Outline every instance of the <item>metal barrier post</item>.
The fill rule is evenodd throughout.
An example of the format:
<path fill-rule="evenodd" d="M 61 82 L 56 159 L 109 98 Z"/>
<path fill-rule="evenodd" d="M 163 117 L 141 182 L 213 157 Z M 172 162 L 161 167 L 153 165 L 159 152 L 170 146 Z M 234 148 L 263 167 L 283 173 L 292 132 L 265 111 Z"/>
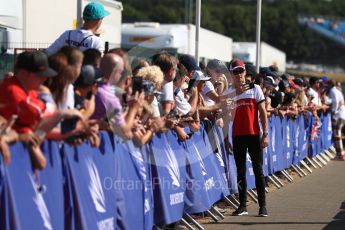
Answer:
<path fill-rule="evenodd" d="M 304 159 L 308 161 L 307 162 L 311 165 L 312 165 L 313 168 L 317 169 L 317 167 L 314 163 L 313 161 L 312 161 L 307 157 Z"/>
<path fill-rule="evenodd" d="M 334 146 L 333 145 L 328 149 L 331 151 L 335 154 L 336 154 L 336 150 Z"/>
<path fill-rule="evenodd" d="M 204 230 L 205 229 L 201 226 L 203 225 L 201 225 L 188 214 L 186 213 L 183 215 L 190 221 L 200 230 Z"/>
<path fill-rule="evenodd" d="M 230 206 L 235 209 L 237 209 L 238 205 L 237 205 L 228 198 L 229 197 L 224 196 L 224 201 Z"/>
<path fill-rule="evenodd" d="M 291 183 L 292 183 L 293 179 L 285 170 L 283 170 L 281 171 L 285 178 Z"/>
<path fill-rule="evenodd" d="M 187 228 L 187 229 L 191 230 L 195 230 L 194 229 L 186 220 L 182 218 L 181 220 L 182 224 L 186 226 Z"/>
<path fill-rule="evenodd" d="M 249 192 L 253 194 L 256 199 L 258 199 L 258 197 L 257 192 L 252 189 L 250 189 Z"/>
<path fill-rule="evenodd" d="M 321 168 L 324 166 L 315 158 L 311 158 L 311 160 L 315 163 Z"/>
<path fill-rule="evenodd" d="M 327 163 L 328 161 L 329 163 L 330 159 L 325 153 L 326 152 L 323 152 L 319 154 Z"/>
<path fill-rule="evenodd" d="M 323 165 L 327 165 L 327 162 L 324 161 L 319 155 L 319 154 L 315 156 Z"/>
<path fill-rule="evenodd" d="M 272 174 L 272 176 L 281 186 L 282 188 L 284 185 L 278 177 L 274 174 Z"/>
<path fill-rule="evenodd" d="M 208 210 L 204 212 L 209 215 L 214 221 L 214 222 L 218 222 L 219 221 L 217 217 L 211 212 Z"/>
<path fill-rule="evenodd" d="M 224 219 L 225 218 L 223 214 L 218 210 L 216 206 L 212 206 L 211 209 L 214 213 L 215 213 L 222 219 Z"/>
<path fill-rule="evenodd" d="M 325 149 L 325 154 L 331 159 L 332 159 L 336 156 L 332 154 L 330 150 L 331 149 L 327 149 L 326 151 Z"/>
<path fill-rule="evenodd" d="M 279 189 L 282 187 L 270 176 L 268 176 L 269 181 L 270 181 Z"/>
<path fill-rule="evenodd" d="M 297 168 L 306 176 L 309 175 L 297 164 L 294 166 Z"/>
<path fill-rule="evenodd" d="M 297 173 L 300 177 L 303 177 L 305 175 L 303 173 L 298 170 L 299 169 L 294 166 L 296 165 L 291 165 L 291 166 Z"/>
<path fill-rule="evenodd" d="M 303 166 L 304 167 L 311 173 L 313 172 L 309 166 L 303 161 L 305 160 L 301 160 L 301 162 L 300 162 Z"/>
<path fill-rule="evenodd" d="M 258 203 L 258 201 L 254 195 L 248 190 L 247 189 L 247 193 L 250 198 L 256 203 Z"/>
<path fill-rule="evenodd" d="M 239 201 L 234 194 L 231 194 L 230 197 L 234 203 L 238 206 L 240 205 L 240 202 Z"/>

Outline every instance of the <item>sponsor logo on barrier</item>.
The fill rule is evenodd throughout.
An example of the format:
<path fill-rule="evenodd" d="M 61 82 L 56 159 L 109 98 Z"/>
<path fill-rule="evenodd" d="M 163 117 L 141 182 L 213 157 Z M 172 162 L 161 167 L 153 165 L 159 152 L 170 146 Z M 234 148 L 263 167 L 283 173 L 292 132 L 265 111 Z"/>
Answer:
<path fill-rule="evenodd" d="M 43 223 L 45 228 L 50 230 L 54 228 L 52 226 L 51 224 L 51 220 L 48 209 L 45 202 L 43 198 L 42 192 L 40 191 L 39 190 L 34 178 L 32 174 L 31 176 L 29 172 L 28 174 L 29 178 L 32 185 L 35 193 L 35 197 L 33 199 L 34 203 L 35 203 L 40 214 L 43 220 Z"/>
<path fill-rule="evenodd" d="M 305 142 L 302 146 L 302 151 L 305 151 L 307 148 L 307 144 L 309 143 Z"/>
<path fill-rule="evenodd" d="M 198 150 L 195 146 L 194 144 L 193 147 L 197 154 L 196 153 L 196 158 L 197 162 L 199 162 L 202 172 L 203 177 L 204 176 L 207 175 L 206 169 L 202 158 Z"/>
<path fill-rule="evenodd" d="M 215 185 L 214 178 L 212 177 L 208 179 L 205 181 L 205 187 L 206 191 L 207 191 L 214 187 Z"/>
<path fill-rule="evenodd" d="M 227 178 L 227 174 L 226 173 L 222 173 L 224 180 L 227 181 L 228 179 Z"/>
<path fill-rule="evenodd" d="M 93 161 L 89 159 L 88 159 L 86 163 L 88 171 L 90 178 L 89 186 L 88 187 L 94 204 L 97 211 L 101 213 L 106 213 L 105 196 L 102 187 L 102 185 L 97 168 Z"/>
<path fill-rule="evenodd" d="M 247 156 L 247 162 L 248 160 L 251 164 L 252 163 L 249 153 L 247 152 L 246 158 Z"/>
<path fill-rule="evenodd" d="M 251 167 L 247 170 L 249 170 L 249 173 L 252 177 L 254 175 L 253 168 Z"/>
<path fill-rule="evenodd" d="M 145 214 L 150 211 L 150 204 L 148 199 L 145 199 L 144 204 L 144 212 Z"/>
<path fill-rule="evenodd" d="M 330 132 L 327 136 L 327 137 L 329 141 L 332 137 L 332 132 Z"/>
<path fill-rule="evenodd" d="M 114 227 L 114 218 L 112 217 L 98 222 L 97 221 L 98 230 L 112 230 L 116 229 Z"/>
<path fill-rule="evenodd" d="M 216 157 L 219 162 L 221 167 L 225 167 L 225 165 L 220 152 L 219 151 L 216 153 Z"/>
<path fill-rule="evenodd" d="M 286 130 L 287 134 L 286 136 L 287 144 L 287 148 L 290 148 L 291 143 L 289 142 L 291 142 L 290 139 L 289 131 L 290 133 L 290 128 L 288 125 Z"/>
<path fill-rule="evenodd" d="M 139 167 L 139 172 L 141 176 L 144 179 L 142 180 L 146 180 L 146 176 L 147 174 L 145 166 L 143 157 L 141 152 L 136 150 L 132 152 L 131 153 L 133 157 L 137 162 Z"/>
<path fill-rule="evenodd" d="M 169 149 L 169 151 L 167 153 L 167 162 L 168 166 L 167 168 L 170 176 L 172 180 L 172 184 L 178 187 L 180 187 L 180 176 L 179 165 L 176 158 L 174 153 L 173 153 L 171 149 Z"/>
<path fill-rule="evenodd" d="M 184 193 L 182 192 L 178 193 L 172 194 L 170 196 L 170 205 L 175 205 L 183 202 L 183 197 Z"/>
<path fill-rule="evenodd" d="M 201 167 L 202 173 L 203 176 L 207 175 L 206 169 L 203 161 L 200 156 L 199 162 Z"/>

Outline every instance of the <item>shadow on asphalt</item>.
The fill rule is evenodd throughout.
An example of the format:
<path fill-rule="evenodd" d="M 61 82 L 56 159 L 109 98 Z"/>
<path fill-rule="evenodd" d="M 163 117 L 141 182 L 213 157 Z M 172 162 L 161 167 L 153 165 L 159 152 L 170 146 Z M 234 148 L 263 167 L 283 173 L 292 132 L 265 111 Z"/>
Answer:
<path fill-rule="evenodd" d="M 296 224 L 297 225 L 317 225 L 328 224 L 328 222 L 292 222 L 294 221 L 288 222 L 275 222 L 277 221 L 271 222 L 222 222 L 224 221 L 217 223 L 207 223 L 204 225 L 211 224 L 230 225 L 241 225 L 245 226 L 256 225 L 292 225 Z M 344 230 L 344 222 L 341 222 L 342 226 L 341 230 Z M 330 228 L 326 230 L 335 230 L 331 228 Z"/>
<path fill-rule="evenodd" d="M 345 228 L 345 201 L 343 201 L 340 207 L 341 210 L 334 216 L 334 220 L 327 225 L 323 230 L 344 230 Z"/>

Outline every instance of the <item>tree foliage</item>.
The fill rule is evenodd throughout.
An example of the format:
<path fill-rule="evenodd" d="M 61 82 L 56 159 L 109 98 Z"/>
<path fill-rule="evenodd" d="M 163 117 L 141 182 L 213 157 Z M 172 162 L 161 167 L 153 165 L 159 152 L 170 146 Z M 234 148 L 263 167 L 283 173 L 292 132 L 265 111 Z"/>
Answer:
<path fill-rule="evenodd" d="M 332 18 L 345 18 L 345 0 L 263 0 L 262 9 L 262 23 L 261 36 L 262 40 L 286 52 L 288 60 L 296 62 L 305 62 L 318 64 L 337 65 L 345 67 L 345 47 L 337 44 L 298 24 L 297 19 L 299 15 L 314 16 L 320 16 Z M 234 41 L 255 41 L 256 31 L 256 1 L 244 0 L 204 0 L 202 3 L 202 13 L 201 26 L 233 38 Z M 146 21 L 152 21 L 164 23 L 185 23 L 186 4 L 189 0 L 127 0 L 123 2 L 124 7 L 123 16 L 123 22 Z M 192 23 L 194 23 L 194 14 L 193 19 Z"/>

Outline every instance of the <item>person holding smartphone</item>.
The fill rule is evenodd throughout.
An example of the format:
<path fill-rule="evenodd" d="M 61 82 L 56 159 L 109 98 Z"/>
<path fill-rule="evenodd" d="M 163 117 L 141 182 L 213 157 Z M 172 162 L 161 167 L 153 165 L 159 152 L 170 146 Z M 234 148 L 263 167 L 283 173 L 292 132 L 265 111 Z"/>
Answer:
<path fill-rule="evenodd" d="M 126 139 L 132 138 L 133 134 L 131 130 L 132 129 L 137 111 L 143 105 L 145 94 L 137 92 L 136 94 L 132 95 L 130 100 L 128 100 L 128 109 L 126 117 L 123 112 L 123 108 L 119 99 L 116 95 L 115 88 L 115 84 L 118 82 L 125 67 L 124 61 L 121 56 L 113 53 L 106 53 L 101 60 L 100 68 L 103 75 L 99 83 L 95 99 L 95 110 L 91 118 L 98 120 L 101 129 L 111 130 Z"/>
<path fill-rule="evenodd" d="M 246 155 L 248 151 L 252 161 L 259 204 L 259 216 L 269 216 L 266 207 L 265 181 L 262 168 L 263 160 L 263 156 L 262 149 L 268 146 L 268 123 L 265 105 L 265 98 L 261 88 L 255 84 L 253 88 L 246 90 L 242 88 L 245 83 L 246 70 L 244 62 L 241 60 L 233 60 L 230 65 L 230 71 L 233 78 L 233 82 L 235 87 L 236 93 L 234 100 L 235 104 L 232 130 L 233 152 L 237 168 L 239 196 L 240 204 L 237 210 L 233 211 L 233 215 L 238 216 L 248 214 L 246 206 L 247 198 L 246 165 Z M 262 136 L 259 123 L 261 121 L 262 131 Z"/>
<path fill-rule="evenodd" d="M 80 113 L 73 111 L 65 111 L 59 110 L 49 113 L 46 105 L 39 96 L 38 93 L 45 80 L 56 76 L 57 72 L 50 67 L 48 61 L 46 54 L 41 51 L 34 51 L 30 52 L 26 51 L 18 55 L 15 67 L 15 75 L 11 78 L 3 81 L 0 85 L 0 104 L 2 105 L 0 109 L 0 115 L 10 122 L 14 115 L 18 116 L 13 123 L 13 129 L 19 133 L 19 139 L 25 143 L 29 151 L 32 160 L 33 168 L 38 169 L 42 169 L 46 166 L 46 161 L 44 156 L 40 149 L 40 144 L 42 140 L 36 132 L 38 130 L 44 133 L 48 132 L 54 127 L 63 119 L 73 117 L 80 117 Z"/>

